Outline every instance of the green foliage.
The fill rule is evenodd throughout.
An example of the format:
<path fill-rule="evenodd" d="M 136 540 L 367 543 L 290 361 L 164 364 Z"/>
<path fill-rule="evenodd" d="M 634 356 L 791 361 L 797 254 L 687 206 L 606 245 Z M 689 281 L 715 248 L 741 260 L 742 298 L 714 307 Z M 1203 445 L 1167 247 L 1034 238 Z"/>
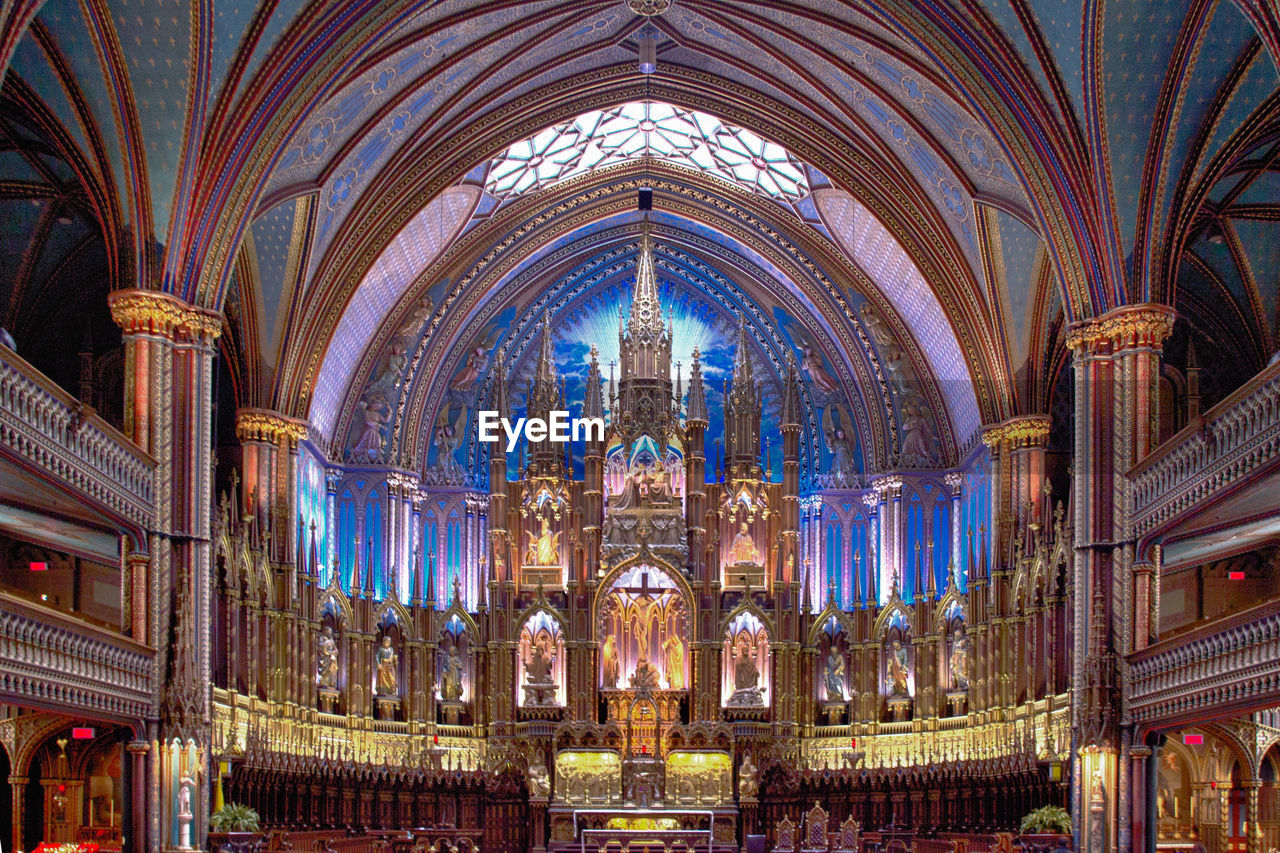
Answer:
<path fill-rule="evenodd" d="M 218 832 L 255 832 L 259 830 L 259 815 L 255 810 L 243 804 L 227 803 L 220 809 L 211 814 L 209 824 L 211 829 Z"/>
<path fill-rule="evenodd" d="M 1020 825 L 1020 833 L 1027 834 L 1070 834 L 1072 830 L 1070 816 L 1066 809 L 1055 805 L 1046 805 L 1032 811 L 1023 818 Z"/>

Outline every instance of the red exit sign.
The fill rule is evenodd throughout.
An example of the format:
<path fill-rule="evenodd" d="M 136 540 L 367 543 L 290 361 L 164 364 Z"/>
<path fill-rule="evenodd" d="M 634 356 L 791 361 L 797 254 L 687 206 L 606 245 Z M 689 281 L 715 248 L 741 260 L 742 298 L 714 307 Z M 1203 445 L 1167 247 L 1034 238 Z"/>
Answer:
<path fill-rule="evenodd" d="M 72 738 L 77 740 L 84 739 L 93 739 L 95 736 L 95 729 L 92 727 L 72 727 Z"/>
<path fill-rule="evenodd" d="M 48 571 L 48 563 L 43 561 L 33 561 L 28 564 L 31 571 Z"/>
<path fill-rule="evenodd" d="M 1185 734 L 1183 737 L 1184 745 L 1203 745 L 1203 735 L 1199 734 Z"/>
<path fill-rule="evenodd" d="M 1245 580 L 1245 571 L 1229 571 L 1228 576 L 1229 580 Z"/>

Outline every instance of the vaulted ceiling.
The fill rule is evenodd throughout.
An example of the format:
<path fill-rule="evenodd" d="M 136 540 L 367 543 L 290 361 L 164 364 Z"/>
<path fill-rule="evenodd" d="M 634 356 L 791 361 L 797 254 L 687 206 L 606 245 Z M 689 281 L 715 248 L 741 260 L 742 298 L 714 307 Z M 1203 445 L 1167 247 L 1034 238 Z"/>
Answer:
<path fill-rule="evenodd" d="M 403 421 L 395 462 L 426 464 L 433 420 L 488 318 L 515 309 L 503 342 L 519 347 L 538 302 L 574 276 L 595 281 L 561 305 L 568 323 L 624 275 L 634 257 L 634 187 L 655 186 L 655 218 L 670 286 L 698 288 L 717 309 L 758 312 L 759 358 L 779 360 L 813 346 L 852 410 L 868 470 L 894 467 L 904 405 L 926 405 L 938 414 L 938 464 L 954 464 L 983 424 L 1048 408 L 1066 324 L 1127 302 L 1170 301 L 1183 317 L 1171 357 L 1185 359 L 1185 340 L 1194 341 L 1202 361 L 1221 361 L 1221 394 L 1262 366 L 1277 348 L 1277 77 L 1270 18 L 1249 0 L 1114 0 L 1078 5 L 1046 0 L 884 4 L 679 0 L 653 19 L 636 15 L 623 0 L 384 2 L 214 2 L 210 0 L 48 0 L 0 9 L 0 60 L 5 62 L 0 188 L 10 209 L 0 241 L 13 271 L 0 292 L 1 319 L 28 352 L 68 303 L 62 296 L 130 286 L 157 287 L 227 313 L 239 402 L 308 418 L 335 455 L 343 453 L 372 387 L 396 366 Z M 506 192 L 497 181 L 509 151 L 533 152 L 580 117 L 644 102 L 719 122 L 708 151 L 759 138 L 801 172 L 805 191 L 772 197 L 688 158 L 616 156 L 600 168 Z M 635 67 L 641 38 L 657 40 L 658 72 L 642 76 Z"/>

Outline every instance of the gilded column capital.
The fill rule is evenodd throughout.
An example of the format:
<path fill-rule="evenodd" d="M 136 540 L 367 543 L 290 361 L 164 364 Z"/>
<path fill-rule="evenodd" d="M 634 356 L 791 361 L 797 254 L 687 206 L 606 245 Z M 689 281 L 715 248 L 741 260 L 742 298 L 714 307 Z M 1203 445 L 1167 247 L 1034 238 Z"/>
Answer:
<path fill-rule="evenodd" d="M 963 483 L 963 475 L 959 472 L 952 471 L 945 474 L 943 480 L 949 491 L 951 497 L 957 497 L 961 494 Z"/>
<path fill-rule="evenodd" d="M 871 484 L 874 491 L 884 499 L 892 499 L 899 496 L 903 481 L 901 477 L 894 475 L 888 475 L 872 479 Z"/>
<path fill-rule="evenodd" d="M 994 450 L 1002 447 L 1009 450 L 1043 446 L 1047 445 L 1050 428 L 1050 418 L 1046 415 L 1030 415 L 1010 419 L 999 424 L 984 429 L 981 434 L 981 439 L 986 446 Z"/>
<path fill-rule="evenodd" d="M 222 317 L 218 313 L 193 306 L 168 294 L 151 290 L 129 289 L 113 291 L 108 297 L 108 305 L 113 319 L 126 335 L 149 334 L 173 340 L 191 341 L 211 345 L 222 333 Z"/>
<path fill-rule="evenodd" d="M 236 415 L 236 436 L 241 442 L 254 441 L 275 444 L 286 442 L 292 447 L 308 435 L 308 428 L 305 422 L 272 411 L 257 409 L 238 409 Z"/>
<path fill-rule="evenodd" d="M 1144 303 L 1117 308 L 1098 317 L 1086 319 L 1071 326 L 1066 335 L 1066 345 L 1078 354 L 1115 351 L 1140 347 L 1160 347 L 1171 333 L 1177 311 L 1171 306 L 1155 303 Z"/>
<path fill-rule="evenodd" d="M 136 755 L 147 755 L 150 751 L 150 745 L 147 741 L 141 740 L 132 740 L 127 743 L 126 750 L 130 753 Z"/>

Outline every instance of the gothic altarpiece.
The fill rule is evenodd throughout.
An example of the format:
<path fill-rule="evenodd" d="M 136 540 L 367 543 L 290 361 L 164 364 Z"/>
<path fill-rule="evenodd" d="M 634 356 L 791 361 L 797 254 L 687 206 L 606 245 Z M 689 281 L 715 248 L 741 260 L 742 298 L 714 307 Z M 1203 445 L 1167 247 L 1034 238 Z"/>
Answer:
<path fill-rule="evenodd" d="M 927 556 L 906 549 L 902 477 L 881 476 L 868 491 L 852 491 L 842 469 L 838 488 L 802 497 L 799 470 L 803 382 L 796 363 L 785 366 L 778 421 L 783 462 L 780 482 L 762 464 L 763 387 L 754 374 L 747 323 L 739 321 L 734 361 L 723 394 L 724 436 L 708 483 L 708 395 L 698 351 L 692 352 L 687 388 L 672 362 L 673 333 L 660 301 L 650 238 L 645 232 L 628 316 L 619 325 L 620 376 L 605 383 L 593 348 L 582 415 L 609 419 L 607 435 L 586 440 L 584 477 L 576 481 L 557 444 L 530 444 L 512 481 L 502 452 L 489 456 L 489 493 L 448 505 L 449 490 L 421 490 L 407 474 L 385 484 L 406 512 L 464 515 L 474 565 L 442 582 L 433 549 L 424 554 L 401 530 L 390 555 L 415 553 L 404 572 L 378 571 L 372 549 L 321 568 L 314 540 L 305 560 L 258 569 L 241 556 L 262 548 L 261 536 L 224 501 L 219 518 L 215 739 L 232 797 L 257 805 L 267 823 L 290 817 L 321 826 L 473 826 L 493 848 L 573 848 L 592 832 L 663 831 L 685 841 L 710 836 L 725 850 L 820 798 L 838 821 L 932 827 L 996 825 L 1014 811 L 1065 795 L 1047 771 L 1067 752 L 1065 608 L 1070 593 L 1062 509 L 1052 517 L 1047 493 L 1003 523 L 996 546 L 976 548 L 971 528 L 962 554 L 958 516 L 934 534 L 953 557 L 940 584 Z M 567 408 L 551 347 L 549 315 L 525 401 L 530 418 Z M 874 537 L 828 572 L 820 540 L 824 516 L 870 515 Z M 497 352 L 488 408 L 509 410 L 503 353 Z M 1006 460 L 1012 447 L 997 429 L 981 457 Z M 963 473 L 954 473 L 951 499 L 958 506 Z"/>

